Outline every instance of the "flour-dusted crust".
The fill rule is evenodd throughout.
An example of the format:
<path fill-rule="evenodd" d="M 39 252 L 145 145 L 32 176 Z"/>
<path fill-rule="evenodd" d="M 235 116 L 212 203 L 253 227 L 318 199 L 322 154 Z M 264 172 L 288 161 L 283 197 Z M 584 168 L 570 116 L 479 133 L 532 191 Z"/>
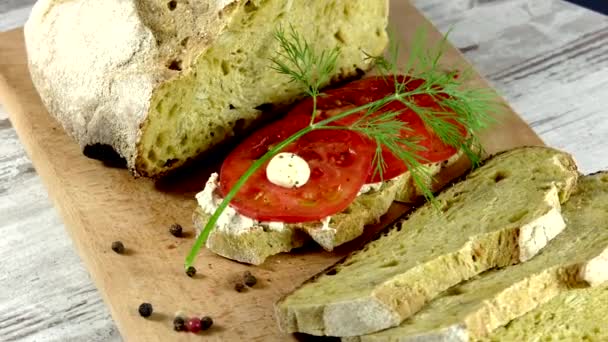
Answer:
<path fill-rule="evenodd" d="M 342 52 L 332 81 L 360 74 L 371 66 L 364 53 L 380 55 L 387 43 L 388 1 L 369 2 L 365 0 L 335 0 L 331 2 L 310 2 L 303 0 L 190 0 L 40 0 L 34 7 L 24 31 L 31 77 L 43 103 L 89 156 L 99 158 L 123 158 L 130 169 L 137 175 L 157 177 L 174 169 L 250 127 L 272 108 L 281 108 L 302 96 L 302 88 L 270 68 L 269 58 L 275 55 L 278 47 L 273 35 L 277 27 L 293 25 L 318 51 L 340 46 Z"/>
<path fill-rule="evenodd" d="M 140 128 L 146 118 L 154 89 L 163 82 L 178 75 L 179 71 L 168 68 L 173 61 L 181 60 L 186 66 L 217 37 L 231 19 L 237 0 L 178 2 L 179 6 L 170 12 L 166 1 L 120 0 L 40 0 L 35 5 L 24 29 L 30 72 L 35 86 L 49 112 L 55 116 L 69 134 L 77 140 L 83 149 L 87 146 L 109 145 L 134 168 L 137 156 L 136 147 L 141 132 Z M 180 44 L 187 38 L 188 46 Z"/>

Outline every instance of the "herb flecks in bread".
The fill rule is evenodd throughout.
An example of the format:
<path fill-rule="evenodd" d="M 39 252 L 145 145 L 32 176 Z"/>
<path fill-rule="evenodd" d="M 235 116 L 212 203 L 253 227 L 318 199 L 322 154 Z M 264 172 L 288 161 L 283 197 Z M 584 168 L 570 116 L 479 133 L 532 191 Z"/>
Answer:
<path fill-rule="evenodd" d="M 357 75 L 371 67 L 363 52 L 381 54 L 387 43 L 388 1 L 346 0 L 319 1 L 199 0 L 173 2 L 176 6 L 167 6 L 168 1 L 138 0 L 113 0 L 101 1 L 79 0 L 41 0 L 36 3 L 24 30 L 31 76 L 44 104 L 83 149 L 87 146 L 108 146 L 127 161 L 127 165 L 135 174 L 156 177 L 172 170 L 236 134 L 246 131 L 252 122 L 264 116 L 261 109 L 284 106 L 302 96 L 303 89 L 288 78 L 273 71 L 269 60 L 274 54 L 278 45 L 274 38 L 275 25 L 293 25 L 316 50 L 329 50 L 339 46 L 341 52 L 330 79 L 335 80 Z"/>
<path fill-rule="evenodd" d="M 566 226 L 559 215 L 560 203 L 568 198 L 575 185 L 578 175 L 574 161 L 568 154 L 544 147 L 531 147 L 512 150 L 493 157 L 481 167 L 469 174 L 467 178 L 439 194 L 436 198 L 439 210 L 428 204 L 415 211 L 404 221 L 396 225 L 380 238 L 368 244 L 361 250 L 352 254 L 326 273 L 319 275 L 276 303 L 276 313 L 279 325 L 283 331 L 335 336 L 354 336 L 367 334 L 398 325 L 448 288 L 489 269 L 519 263 L 524 256 L 537 252 Z M 539 239 L 531 245 L 522 236 L 535 236 Z"/>
<path fill-rule="evenodd" d="M 483 338 L 495 329 L 532 310 L 562 293 L 577 288 L 600 285 L 608 280 L 608 182 L 602 182 L 602 177 L 608 177 L 608 172 L 580 178 L 577 186 L 570 198 L 562 207 L 562 214 L 568 226 L 536 256 L 527 262 L 502 269 L 487 272 L 467 282 L 449 289 L 419 312 L 399 326 L 353 340 L 368 342 L 410 341 L 435 338 L 446 340 L 455 334 L 473 339 Z M 513 331 L 512 335 L 521 334 L 521 339 L 491 334 L 489 340 L 527 341 L 536 340 L 531 337 L 546 334 L 556 337 L 561 333 L 552 334 L 550 329 L 555 327 L 548 320 L 549 326 L 528 326 L 527 331 L 516 328 L 501 329 L 502 333 Z M 571 333 L 578 331 L 576 326 L 561 331 Z M 588 329 L 589 336 L 593 336 L 592 330 Z M 570 295 L 559 295 L 564 299 Z"/>
<path fill-rule="evenodd" d="M 383 87 L 390 89 L 390 95 L 361 104 L 342 108 L 340 112 L 318 118 L 317 101 L 322 83 L 335 68 L 335 61 L 340 53 L 337 49 L 319 52 L 313 50 L 309 44 L 292 26 L 288 31 L 277 29 L 276 37 L 280 44 L 279 56 L 273 59 L 276 71 L 289 77 L 295 83 L 303 87 L 312 99 L 311 113 L 307 113 L 310 123 L 294 133 L 287 134 L 283 140 L 273 143 L 263 155 L 256 156 L 233 184 L 202 229 L 186 261 L 186 267 L 192 264 L 202 246 L 234 198 L 240 206 L 251 199 L 235 197 L 251 176 L 258 175 L 257 171 L 275 155 L 308 134 L 326 130 L 328 135 L 337 130 L 356 132 L 374 142 L 374 175 L 379 174 L 381 182 L 383 171 L 388 167 L 384 157 L 387 153 L 405 166 L 402 172 L 407 171 L 415 186 L 428 198 L 432 198 L 429 169 L 423 166 L 425 159 L 420 154 L 441 145 L 457 148 L 454 152 L 463 151 L 474 163 L 477 159 L 477 132 L 492 121 L 491 114 L 496 108 L 493 100 L 486 89 L 469 88 L 463 92 L 462 77 L 443 71 L 438 64 L 443 51 L 443 45 L 439 45 L 433 54 L 427 55 L 422 40 L 413 50 L 412 58 L 415 62 L 407 67 L 416 67 L 424 78 L 418 78 L 414 75 L 385 75 L 380 81 Z M 417 122 L 430 137 L 421 142 L 419 135 L 407 133 L 417 131 L 411 120 Z M 268 201 L 259 205 L 269 210 Z M 399 115 L 409 113 L 413 114 L 406 119 Z M 391 57 L 396 61 L 398 48 Z M 389 65 L 385 59 L 379 59 L 383 65 Z M 264 192 L 256 190 L 255 197 Z M 394 64 L 394 71 L 401 70 Z M 428 106 L 429 101 L 437 106 Z M 257 211 L 247 208 L 252 214 Z M 353 117 L 352 121 L 343 121 Z"/>

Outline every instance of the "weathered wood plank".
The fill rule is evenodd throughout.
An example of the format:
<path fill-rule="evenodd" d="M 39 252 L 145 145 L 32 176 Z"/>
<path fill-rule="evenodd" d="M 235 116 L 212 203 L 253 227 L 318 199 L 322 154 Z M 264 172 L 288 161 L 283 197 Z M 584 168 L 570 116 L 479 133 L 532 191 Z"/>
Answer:
<path fill-rule="evenodd" d="M 22 147 L 4 112 L 0 107 L 0 195 L 0 261 L 0 319 L 0 341 L 7 341 L 71 341 L 116 341 L 120 338 L 105 306 L 76 253 L 59 217 Z"/>

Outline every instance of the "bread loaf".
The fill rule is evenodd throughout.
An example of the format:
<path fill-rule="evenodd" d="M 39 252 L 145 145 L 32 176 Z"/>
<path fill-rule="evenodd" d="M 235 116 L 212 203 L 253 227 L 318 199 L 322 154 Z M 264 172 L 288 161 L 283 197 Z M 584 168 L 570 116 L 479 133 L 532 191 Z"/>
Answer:
<path fill-rule="evenodd" d="M 311 1 L 299 0 L 39 0 L 25 26 L 25 39 L 31 77 L 43 103 L 89 156 L 104 159 L 124 158 L 128 167 L 137 175 L 156 177 L 173 169 L 251 126 L 269 108 L 280 107 L 297 99 L 304 89 L 270 68 L 269 58 L 275 56 L 278 46 L 273 35 L 277 27 L 293 26 L 318 52 L 336 47 L 341 50 L 333 80 L 353 76 L 370 68 L 365 54 L 380 55 L 387 42 L 386 28 L 388 12 L 388 1 L 346 0 Z"/>
<path fill-rule="evenodd" d="M 451 288 L 415 315 L 397 327 L 347 341 L 380 342 L 433 340 L 450 341 L 466 341 L 485 338 L 495 329 L 549 301 L 569 289 L 601 285 L 608 280 L 608 172 L 582 177 L 570 198 L 563 206 L 562 214 L 567 224 L 566 228 L 537 255 L 528 262 L 498 270 L 486 272 L 475 279 Z M 528 325 L 527 329 L 505 329 L 488 339 L 502 341 L 525 341 L 538 340 L 531 336 L 546 339 L 548 335 L 558 337 L 561 333 L 552 333 L 550 328 L 537 322 L 536 326 Z M 577 326 L 562 330 L 569 335 L 576 334 Z M 496 338 L 501 335 L 508 336 L 507 331 L 511 331 L 511 336 L 518 335 L 522 338 Z M 563 340 L 564 336 L 555 340 Z"/>
<path fill-rule="evenodd" d="M 491 268 L 510 265 L 530 259 L 565 227 L 560 212 L 560 204 L 567 200 L 578 176 L 574 162 L 569 155 L 549 148 L 531 147 L 517 149 L 495 156 L 461 182 L 441 193 L 437 198 L 437 207 L 427 204 L 416 211 L 377 240 L 370 243 L 362 250 L 352 254 L 327 272 L 317 276 L 276 303 L 276 315 L 280 328 L 287 332 L 301 332 L 315 335 L 346 336 L 362 335 L 398 325 L 448 288 Z"/>

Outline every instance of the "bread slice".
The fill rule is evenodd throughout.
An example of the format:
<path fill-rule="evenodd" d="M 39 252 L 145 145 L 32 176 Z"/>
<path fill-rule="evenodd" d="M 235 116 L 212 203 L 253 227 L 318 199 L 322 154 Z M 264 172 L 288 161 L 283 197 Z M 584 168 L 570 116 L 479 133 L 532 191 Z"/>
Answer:
<path fill-rule="evenodd" d="M 273 229 L 270 225 L 258 224 L 240 229 L 227 229 L 217 228 L 212 231 L 207 240 L 206 247 L 214 253 L 238 261 L 258 265 L 263 263 L 267 257 L 299 247 L 306 241 L 312 239 L 328 251 L 341 244 L 351 240 L 362 234 L 365 225 L 377 222 L 383 214 L 385 214 L 393 201 L 397 192 L 408 179 L 407 175 L 403 175 L 392 180 L 385 182 L 378 189 L 359 195 L 351 205 L 342 212 L 331 217 L 327 223 L 320 222 L 311 222 L 299 224 L 287 224 L 279 229 Z M 205 211 L 199 206 L 194 213 L 194 224 L 199 232 L 207 222 L 211 214 Z"/>
<path fill-rule="evenodd" d="M 297 99 L 303 91 L 301 87 L 271 69 L 269 58 L 275 56 L 278 46 L 273 34 L 278 26 L 293 27 L 319 52 L 337 47 L 341 50 L 333 80 L 359 75 L 371 67 L 366 54 L 381 55 L 387 43 L 388 1 L 348 0 L 315 1 L 297 0 L 167 0 L 163 1 L 151 0 L 39 0 L 25 26 L 25 39 L 31 76 L 34 84 L 48 110 L 79 143 L 87 155 L 101 159 L 124 158 L 129 168 L 138 175 L 155 177 L 172 170 L 245 129 L 265 114 L 265 109 L 283 106 Z"/>
<path fill-rule="evenodd" d="M 523 316 L 511 322 L 507 326 L 500 328 L 488 337 L 481 340 L 494 342 L 507 341 L 608 341 L 608 283 L 602 286 L 580 289 L 576 289 L 561 293 L 556 297 Z"/>
<path fill-rule="evenodd" d="M 281 330 L 288 332 L 301 332 L 315 335 L 354 336 L 366 334 L 395 326 L 421 309 L 423 305 L 450 287 L 494 267 L 506 266 L 530 259 L 551 239 L 561 232 L 565 226 L 560 213 L 560 204 L 567 200 L 576 183 L 578 175 L 574 161 L 568 154 L 546 147 L 529 147 L 512 150 L 495 156 L 460 182 L 438 195 L 436 205 L 425 205 L 361 250 L 352 254 L 326 272 L 320 274 L 277 302 L 275 312 Z"/>
<path fill-rule="evenodd" d="M 433 340 L 466 341 L 485 337 L 493 330 L 526 313 L 571 288 L 601 285 L 608 280 L 608 172 L 580 178 L 577 188 L 563 208 L 562 214 L 567 224 L 566 229 L 554 239 L 536 256 L 527 262 L 507 268 L 485 273 L 475 279 L 449 289 L 439 298 L 433 301 L 418 313 L 397 327 L 357 338 L 350 339 L 347 341 L 376 342 Z M 507 339 L 513 341 L 530 341 L 530 338 Z"/>

